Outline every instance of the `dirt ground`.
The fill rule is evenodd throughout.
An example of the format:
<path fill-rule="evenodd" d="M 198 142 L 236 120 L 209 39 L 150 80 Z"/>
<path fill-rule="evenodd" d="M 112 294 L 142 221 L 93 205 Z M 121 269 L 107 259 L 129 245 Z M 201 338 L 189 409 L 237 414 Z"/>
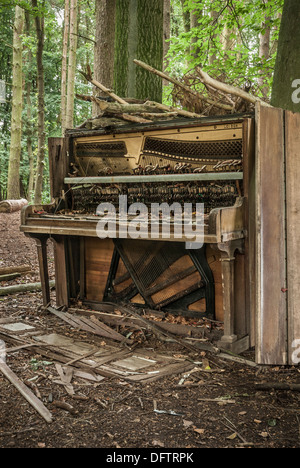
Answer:
<path fill-rule="evenodd" d="M 199 349 L 198 353 L 184 349 L 179 344 L 160 341 L 149 332 L 143 345 L 170 356 L 181 355 L 195 362 L 203 362 L 202 366 L 198 363 L 198 371 L 182 380 L 183 375 L 174 375 L 146 384 L 128 382 L 118 378 L 114 379 L 107 378 L 96 384 L 77 379 L 74 383 L 75 396 L 70 396 L 63 386 L 53 382 L 57 376 L 54 362 L 45 361 L 44 357 L 25 350 L 8 354 L 6 362 L 16 375 L 25 383 L 32 386 L 40 399 L 53 415 L 53 423 L 47 423 L 0 372 L 0 448 L 102 448 L 114 450 L 121 449 L 139 449 L 188 451 L 200 448 L 300 448 L 300 393 L 296 391 L 258 391 L 254 386 L 261 382 L 300 383 L 299 367 L 253 367 L 246 363 L 239 363 Z M 41 292 L 27 293 L 0 297 L 0 318 L 13 317 L 41 327 L 49 333 L 55 332 L 84 340 L 92 339 L 88 333 L 75 330 L 54 316 L 43 313 Z M 0 214 L 0 267 L 31 263 L 33 273 L 9 283 L 0 283 L 0 287 L 19 282 L 34 282 L 39 280 L 35 244 L 19 232 L 20 214 L 9 214 Z M 203 322 L 203 335 L 212 341 L 221 330 L 219 326 Z M 72 413 L 53 404 L 58 401 L 69 403 L 73 409 Z M 49 245 L 49 263 L 50 275 L 53 280 L 53 253 Z M 243 355 L 248 360 L 254 360 L 254 354 L 252 350 Z"/>

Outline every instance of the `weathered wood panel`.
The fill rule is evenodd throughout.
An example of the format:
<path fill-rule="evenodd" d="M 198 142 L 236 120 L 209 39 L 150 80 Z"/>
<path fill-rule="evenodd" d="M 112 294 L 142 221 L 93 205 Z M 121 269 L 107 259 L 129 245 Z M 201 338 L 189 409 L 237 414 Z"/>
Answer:
<path fill-rule="evenodd" d="M 297 348 L 299 348 L 300 343 L 295 340 L 300 340 L 300 274 L 299 270 L 300 266 L 300 192 L 299 188 L 300 174 L 300 114 L 287 111 L 285 115 L 286 120 L 285 125 L 286 147 L 286 206 L 287 228 L 287 283 L 288 291 L 286 292 L 288 304 L 288 364 L 295 364 L 295 358 L 298 358 Z"/>
<path fill-rule="evenodd" d="M 112 258 L 114 247 L 112 239 L 87 238 L 85 241 L 85 255 L 86 295 L 86 299 L 89 301 L 102 301 Z"/>
<path fill-rule="evenodd" d="M 256 217 L 257 234 L 256 253 L 256 269 L 257 293 L 256 297 L 257 319 L 256 327 L 257 333 L 256 348 L 257 360 L 258 364 L 271 364 L 284 365 L 287 361 L 287 350 L 286 346 L 287 332 L 286 318 L 287 314 L 286 294 L 281 289 L 286 287 L 286 250 L 285 227 L 285 188 L 284 131 L 283 110 L 258 105 L 256 115 L 256 184 L 257 192 Z"/>
<path fill-rule="evenodd" d="M 67 148 L 68 140 L 67 138 L 51 137 L 48 141 L 49 161 L 50 183 L 50 189 L 51 197 L 55 198 L 59 198 L 61 195 L 61 191 L 64 186 L 64 178 L 68 175 L 67 172 L 68 161 L 67 160 Z"/>
<path fill-rule="evenodd" d="M 50 238 L 53 242 L 54 248 L 55 270 L 56 292 L 56 303 L 57 307 L 65 306 L 69 306 L 69 293 L 67 275 L 66 257 L 65 246 L 65 236 L 58 236 Z"/>

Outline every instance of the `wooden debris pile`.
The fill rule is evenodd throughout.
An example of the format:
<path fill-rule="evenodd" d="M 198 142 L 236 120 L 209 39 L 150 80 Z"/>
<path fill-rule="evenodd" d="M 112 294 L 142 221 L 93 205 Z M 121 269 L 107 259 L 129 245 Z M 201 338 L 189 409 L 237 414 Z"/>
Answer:
<path fill-rule="evenodd" d="M 257 102 L 260 102 L 268 106 L 269 104 L 256 96 L 256 90 L 250 83 L 246 83 L 243 89 L 226 83 L 223 75 L 215 79 L 210 76 L 197 66 L 196 69 L 182 77 L 182 83 L 175 83 L 172 95 L 173 101 L 188 109 L 202 114 L 206 116 L 253 112 Z"/>
<path fill-rule="evenodd" d="M 173 84 L 172 95 L 174 106 L 169 106 L 155 102 L 130 99 L 125 99 L 120 97 L 93 78 L 90 68 L 88 67 L 87 73 L 81 72 L 83 76 L 99 90 L 107 96 L 107 98 L 77 94 L 76 97 L 85 101 L 96 103 L 99 113 L 96 117 L 89 119 L 77 128 L 91 129 L 106 128 L 123 125 L 129 122 L 144 124 L 150 124 L 154 122 L 186 118 L 195 119 L 207 116 L 240 113 L 253 111 L 255 104 L 259 102 L 269 105 L 258 97 L 249 93 L 250 88 L 241 89 L 211 77 L 198 67 L 191 73 L 179 80 L 138 60 L 134 60 L 135 64 L 158 76 L 163 80 Z"/>
<path fill-rule="evenodd" d="M 63 391 L 75 400 L 87 398 L 79 392 L 82 386 L 92 385 L 96 388 L 108 379 L 118 379 L 127 383 L 147 384 L 168 376 L 181 375 L 178 388 L 184 385 L 199 385 L 198 372 L 211 371 L 210 364 L 214 364 L 214 357 L 220 352 L 203 338 L 200 327 L 193 330 L 189 325 L 164 321 L 154 321 L 147 315 L 143 315 L 134 308 L 104 303 L 101 311 L 72 309 L 62 312 L 50 306 L 46 309 L 52 316 L 58 318 L 58 325 L 63 321 L 68 325 L 65 333 L 61 329 L 58 334 L 48 326 L 46 331 L 41 324 L 11 317 L 7 318 L 0 318 L 0 372 L 21 394 L 36 411 L 49 423 L 53 422 L 52 407 L 61 408 L 75 415 L 77 409 L 60 399 L 48 402 L 42 397 L 37 384 L 40 377 L 51 383 L 52 393 L 57 394 L 54 385 L 60 386 L 59 395 Z M 30 352 L 34 356 L 31 360 L 32 370 L 36 369 L 36 375 L 27 377 L 23 382 L 12 370 L 8 364 L 11 356 L 21 351 Z M 152 333 L 162 340 L 166 339 L 180 345 L 187 352 L 161 353 L 152 348 L 141 346 L 144 340 L 140 341 L 135 334 L 138 330 L 141 335 Z M 37 369 L 47 367 L 47 377 Z M 213 351 L 208 361 L 206 351 Z M 106 409 L 106 404 L 99 399 L 100 404 Z M 234 360 L 231 355 L 223 356 Z M 193 337 L 193 341 L 187 341 Z"/>

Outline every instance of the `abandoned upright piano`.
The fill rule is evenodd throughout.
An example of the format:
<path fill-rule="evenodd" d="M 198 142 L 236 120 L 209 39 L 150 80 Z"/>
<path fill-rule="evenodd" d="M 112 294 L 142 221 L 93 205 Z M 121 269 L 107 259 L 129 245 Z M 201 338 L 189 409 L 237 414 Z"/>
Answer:
<path fill-rule="evenodd" d="M 114 124 L 106 128 L 68 130 L 64 138 L 49 138 L 50 177 L 52 204 L 26 207 L 22 210 L 21 230 L 37 242 L 44 305 L 50 303 L 50 295 L 47 258 L 47 243 L 50 239 L 54 245 L 57 306 L 62 308 L 82 303 L 95 310 L 105 303 L 129 303 L 137 307 L 199 317 L 208 317 L 224 321 L 224 334 L 219 345 L 238 353 L 255 346 L 257 364 L 273 365 L 299 364 L 300 311 L 300 198 L 299 181 L 300 115 L 258 103 L 253 114 L 232 115 L 119 126 Z M 159 225 L 155 238 L 123 235 L 133 220 L 129 208 L 125 219 L 119 217 L 108 237 L 100 238 L 97 227 L 104 211 L 96 213 L 99 206 L 112 206 L 118 215 L 120 197 L 126 200 L 127 207 L 180 204 L 204 205 L 203 238 L 198 248 L 191 248 L 185 230 L 178 233 L 175 212 L 170 212 L 168 217 L 170 231 L 162 233 L 163 216 L 153 215 Z M 197 208 L 190 219 L 197 218 Z"/>
<path fill-rule="evenodd" d="M 22 214 L 21 230 L 37 242 L 44 302 L 46 306 L 50 301 L 50 295 L 47 260 L 47 242 L 50 238 L 54 245 L 57 307 L 67 306 L 79 302 L 95 308 L 104 302 L 129 302 L 139 307 L 224 321 L 224 334 L 221 345 L 238 352 L 249 348 L 250 315 L 249 268 L 249 186 L 251 182 L 254 154 L 254 115 L 228 115 L 223 117 L 174 120 L 149 124 L 130 124 L 94 130 L 80 129 L 67 131 L 65 138 L 49 138 L 49 160 L 52 204 L 26 207 Z M 125 221 L 118 218 L 113 235 L 100 238 L 97 229 L 99 217 L 96 212 L 99 204 L 108 203 L 115 207 L 118 216 L 120 195 L 129 207 L 139 202 L 149 208 L 163 203 L 195 206 L 199 204 L 205 208 L 202 214 L 203 240 L 197 249 L 192 246 L 184 230 L 177 234 L 175 213 L 171 210 L 169 234 L 163 231 L 164 216 L 157 216 L 159 228 L 156 237 L 134 236 L 124 235 L 124 230 L 135 218 L 128 213 Z"/>

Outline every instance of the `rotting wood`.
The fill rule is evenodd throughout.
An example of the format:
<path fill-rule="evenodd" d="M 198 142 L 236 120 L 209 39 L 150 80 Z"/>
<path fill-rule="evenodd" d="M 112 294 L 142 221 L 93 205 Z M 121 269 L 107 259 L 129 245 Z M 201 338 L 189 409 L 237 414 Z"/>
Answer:
<path fill-rule="evenodd" d="M 140 316 L 137 312 L 133 311 L 131 308 L 118 305 L 118 308 L 125 313 L 126 313 L 140 319 L 147 327 L 147 328 L 152 330 L 156 335 L 161 336 L 165 336 L 176 342 L 182 346 L 186 348 L 195 353 L 199 354 L 202 344 L 200 344 L 196 347 L 192 345 L 185 342 L 169 332 L 163 329 L 158 325 L 154 323 L 149 322 L 149 320 L 145 318 Z M 213 347 L 211 347 L 212 352 L 213 351 Z"/>
<path fill-rule="evenodd" d="M 259 383 L 255 384 L 255 389 L 260 391 L 264 391 L 264 390 L 268 391 L 270 390 L 295 391 L 299 392 L 300 390 L 300 384 L 288 383 L 270 382 L 266 382 L 264 383 Z"/>
<path fill-rule="evenodd" d="M 90 320 L 85 317 L 81 317 L 75 316 L 66 312 L 61 312 L 57 310 L 52 307 L 48 307 L 48 311 L 65 321 L 75 328 L 78 328 L 92 333 L 101 336 L 109 338 L 116 341 L 125 342 L 132 344 L 132 341 L 127 339 L 122 335 L 104 324 L 96 320 Z"/>
<path fill-rule="evenodd" d="M 137 317 L 133 317 L 129 318 L 123 315 L 118 315 L 106 312 L 86 310 L 82 309 L 71 308 L 67 310 L 71 313 L 76 313 L 89 316 L 94 315 L 101 321 L 113 326 L 121 326 L 127 328 L 139 329 L 145 327 L 145 323 Z M 186 325 L 168 322 L 155 322 L 149 318 L 148 319 L 150 323 L 158 324 L 163 329 L 175 335 L 186 337 L 203 337 L 203 328 L 195 326 Z M 153 311 L 153 315 L 158 313 L 157 311 Z M 149 311 L 149 315 L 152 316 L 151 311 Z M 116 310 L 118 307 L 116 304 Z"/>
<path fill-rule="evenodd" d="M 49 411 L 43 404 L 32 392 L 14 373 L 0 358 L 0 370 L 2 373 L 21 394 L 36 411 L 44 418 L 47 423 L 52 423 L 52 415 Z"/>
<path fill-rule="evenodd" d="M 19 284 L 17 285 L 0 288 L 0 296 L 6 296 L 15 294 L 19 293 L 28 292 L 42 291 L 42 284 L 40 283 L 27 283 L 25 284 Z M 55 281 L 50 281 L 49 284 L 50 288 L 56 287 L 55 286 Z"/>
<path fill-rule="evenodd" d="M 29 203 L 28 202 L 26 199 L 22 199 L 18 200 L 9 200 L 1 201 L 0 204 L 0 213 L 12 213 L 18 211 L 19 211 L 25 206 Z"/>
<path fill-rule="evenodd" d="M 5 282 L 12 281 L 17 278 L 21 276 L 21 273 L 10 273 L 12 274 L 4 275 L 0 275 L 0 282 L 4 282 L 5 280 Z"/>
<path fill-rule="evenodd" d="M 73 407 L 69 404 L 65 402 L 61 401 L 53 401 L 52 405 L 56 407 L 64 410 L 67 411 L 73 415 L 77 415 L 78 413 L 78 411 Z"/>
<path fill-rule="evenodd" d="M 24 274 L 28 273 L 32 271 L 32 267 L 29 265 L 19 265 L 21 266 L 4 267 L 0 267 L 0 276 L 3 275 L 7 275 L 16 273 L 19 274 Z"/>

